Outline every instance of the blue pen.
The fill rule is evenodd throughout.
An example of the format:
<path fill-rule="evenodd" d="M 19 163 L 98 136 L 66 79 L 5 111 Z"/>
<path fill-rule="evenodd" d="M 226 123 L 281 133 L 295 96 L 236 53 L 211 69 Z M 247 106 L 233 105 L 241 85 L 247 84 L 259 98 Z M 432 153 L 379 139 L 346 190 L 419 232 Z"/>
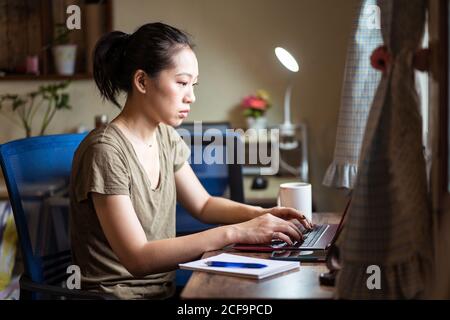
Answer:
<path fill-rule="evenodd" d="M 267 267 L 267 265 L 258 263 L 251 263 L 233 262 L 213 261 L 208 261 L 205 263 L 209 266 L 214 267 L 225 267 L 244 268 L 263 268 Z"/>

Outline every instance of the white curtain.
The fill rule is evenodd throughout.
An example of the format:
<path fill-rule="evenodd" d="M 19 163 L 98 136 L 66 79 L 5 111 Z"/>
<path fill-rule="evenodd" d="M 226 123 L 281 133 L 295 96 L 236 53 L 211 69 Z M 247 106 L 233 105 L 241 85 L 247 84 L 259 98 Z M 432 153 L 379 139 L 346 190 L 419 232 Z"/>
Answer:
<path fill-rule="evenodd" d="M 334 158 L 327 170 L 322 184 L 330 187 L 345 188 L 353 188 L 357 173 L 358 160 L 367 119 L 373 98 L 381 77 L 380 72 L 372 68 L 370 64 L 370 56 L 373 50 L 382 44 L 382 38 L 378 22 L 376 0 L 362 0 L 356 11 L 351 37 L 349 41 L 341 99 L 341 106 L 339 115 Z"/>

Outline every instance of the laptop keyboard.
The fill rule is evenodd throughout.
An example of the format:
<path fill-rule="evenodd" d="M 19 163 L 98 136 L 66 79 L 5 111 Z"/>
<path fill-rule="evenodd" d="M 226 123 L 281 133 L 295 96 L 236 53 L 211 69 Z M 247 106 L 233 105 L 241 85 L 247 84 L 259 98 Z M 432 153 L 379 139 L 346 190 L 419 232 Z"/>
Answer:
<path fill-rule="evenodd" d="M 305 230 L 303 233 L 304 238 L 303 241 L 299 247 L 308 247 L 316 243 L 316 242 L 320 237 L 325 230 L 327 226 L 328 225 L 317 225 L 311 230 Z M 298 245 L 299 243 L 297 242 L 293 245 Z"/>
<path fill-rule="evenodd" d="M 293 246 L 301 248 L 304 247 L 308 247 L 313 246 L 327 228 L 327 227 L 326 223 L 325 225 L 317 225 L 311 230 L 305 230 L 303 233 L 303 238 L 304 236 L 303 242 L 295 241 L 294 240 Z M 280 249 L 288 245 L 286 242 L 278 240 L 273 240 L 271 246 L 274 248 L 280 248 Z"/>

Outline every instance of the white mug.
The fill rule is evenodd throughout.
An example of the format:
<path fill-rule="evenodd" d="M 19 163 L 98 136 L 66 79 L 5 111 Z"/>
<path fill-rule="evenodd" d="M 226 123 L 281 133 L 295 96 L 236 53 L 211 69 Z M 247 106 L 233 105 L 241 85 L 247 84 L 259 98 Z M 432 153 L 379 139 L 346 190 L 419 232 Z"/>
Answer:
<path fill-rule="evenodd" d="M 299 211 L 310 221 L 312 221 L 312 191 L 311 184 L 302 182 L 294 182 L 290 183 L 284 183 L 280 185 L 279 195 L 278 200 L 278 205 L 285 207 L 293 208 Z"/>

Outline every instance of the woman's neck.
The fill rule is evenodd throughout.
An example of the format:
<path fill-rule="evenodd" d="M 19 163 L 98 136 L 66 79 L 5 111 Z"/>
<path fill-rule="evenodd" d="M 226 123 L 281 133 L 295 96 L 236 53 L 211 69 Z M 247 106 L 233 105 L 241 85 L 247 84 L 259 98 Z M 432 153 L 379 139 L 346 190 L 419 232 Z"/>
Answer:
<path fill-rule="evenodd" d="M 140 112 L 136 112 L 137 108 L 142 108 L 142 106 L 134 105 L 132 101 L 127 101 L 122 111 L 112 122 L 119 126 L 123 130 L 131 134 L 134 138 L 138 139 L 143 143 L 147 145 L 153 145 L 155 137 L 155 133 L 158 123 L 149 119 Z"/>

